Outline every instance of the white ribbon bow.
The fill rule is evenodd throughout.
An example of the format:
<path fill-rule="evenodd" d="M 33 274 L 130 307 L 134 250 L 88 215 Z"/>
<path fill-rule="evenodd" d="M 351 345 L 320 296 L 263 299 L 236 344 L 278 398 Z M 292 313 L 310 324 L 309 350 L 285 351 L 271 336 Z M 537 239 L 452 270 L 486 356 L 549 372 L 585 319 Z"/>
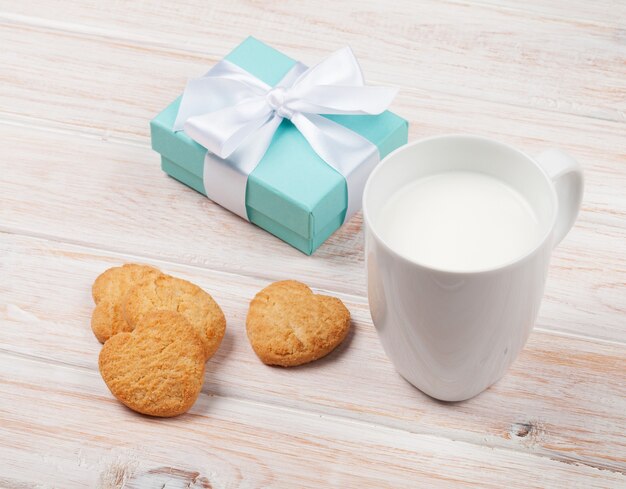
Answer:
<path fill-rule="evenodd" d="M 245 188 L 247 177 L 260 161 L 270 145 L 275 132 L 284 118 L 289 119 L 324 161 L 344 176 L 348 184 L 348 218 L 359 206 L 364 180 L 380 158 L 375 145 L 355 132 L 320 115 L 325 114 L 375 115 L 385 111 L 398 91 L 394 88 L 365 86 L 361 69 L 351 49 L 347 47 L 336 52 L 311 69 L 298 62 L 274 88 L 230 62 L 223 59 L 203 77 L 190 81 L 185 90 L 174 127 L 175 131 L 182 131 L 209 151 L 205 160 L 204 182 L 207 195 L 214 201 L 247 219 L 245 207 Z"/>

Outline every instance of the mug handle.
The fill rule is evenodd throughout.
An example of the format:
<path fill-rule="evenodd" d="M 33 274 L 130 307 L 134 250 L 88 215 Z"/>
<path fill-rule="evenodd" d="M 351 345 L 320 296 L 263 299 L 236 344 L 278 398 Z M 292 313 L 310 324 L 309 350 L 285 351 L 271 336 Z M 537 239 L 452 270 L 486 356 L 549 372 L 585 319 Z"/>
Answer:
<path fill-rule="evenodd" d="M 537 156 L 537 161 L 551 179 L 556 191 L 558 203 L 554 247 L 559 244 L 572 227 L 576 219 L 582 202 L 584 182 L 582 170 L 578 162 L 567 154 L 557 149 L 549 149 Z"/>

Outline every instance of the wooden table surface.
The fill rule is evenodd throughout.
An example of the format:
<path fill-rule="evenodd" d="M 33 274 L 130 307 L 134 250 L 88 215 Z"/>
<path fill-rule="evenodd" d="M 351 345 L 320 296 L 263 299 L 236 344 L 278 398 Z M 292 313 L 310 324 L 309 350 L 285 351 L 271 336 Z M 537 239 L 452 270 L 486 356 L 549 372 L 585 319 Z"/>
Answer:
<path fill-rule="evenodd" d="M 0 0 L 0 488 L 230 488 L 569 487 L 592 488 L 626 487 L 626 3 L 622 1 L 469 0 L 374 2 L 201 1 Z M 253 35 L 309 64 L 350 43 L 370 82 L 401 87 L 392 109 L 410 121 L 410 140 L 442 133 L 469 132 L 494 137 L 535 154 L 549 147 L 560 147 L 582 162 L 586 175 L 586 193 L 578 223 L 554 253 L 541 312 L 525 350 L 502 381 L 470 401 L 448 405 L 430 399 L 401 379 L 384 355 L 369 316 L 365 291 L 362 222 L 360 214 L 348 222 L 310 258 L 161 173 L 158 155 L 150 149 L 148 121 L 181 92 L 187 79 L 202 73 L 248 35 Z M 188 414 L 172 419 L 153 419 L 133 413 L 116 402 L 97 373 L 99 345 L 90 331 L 91 284 L 101 270 L 128 261 L 149 263 L 203 286 L 223 306 L 229 324 L 225 341 L 208 366 L 201 397 Z M 272 280 L 294 278 L 344 300 L 354 318 L 352 334 L 338 350 L 319 362 L 296 369 L 267 368 L 258 361 L 245 338 L 244 322 L 249 299 Z"/>

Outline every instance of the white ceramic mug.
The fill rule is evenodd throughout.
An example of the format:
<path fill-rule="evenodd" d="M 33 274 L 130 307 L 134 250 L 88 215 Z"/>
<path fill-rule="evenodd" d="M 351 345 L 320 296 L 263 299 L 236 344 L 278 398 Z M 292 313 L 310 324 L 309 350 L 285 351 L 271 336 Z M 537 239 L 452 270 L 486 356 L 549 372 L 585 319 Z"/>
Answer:
<path fill-rule="evenodd" d="M 386 157 L 371 174 L 364 190 L 363 209 L 365 227 L 368 294 L 371 314 L 385 352 L 401 375 L 425 393 L 440 400 L 457 401 L 473 397 L 494 383 L 503 375 L 522 349 L 532 329 L 540 305 L 552 249 L 562 240 L 574 223 L 582 200 L 583 179 L 580 167 L 571 157 L 557 150 L 549 150 L 535 159 L 506 144 L 480 137 L 461 135 L 445 135 L 414 142 L 398 149 Z M 529 253 L 504 266 L 472 272 L 454 272 L 435 269 L 402 256 L 380 236 L 381 209 L 389 197 L 410 181 L 447 170 L 466 170 L 482 172 L 500 179 L 521 193 L 533 207 L 540 221 L 542 236 Z"/>

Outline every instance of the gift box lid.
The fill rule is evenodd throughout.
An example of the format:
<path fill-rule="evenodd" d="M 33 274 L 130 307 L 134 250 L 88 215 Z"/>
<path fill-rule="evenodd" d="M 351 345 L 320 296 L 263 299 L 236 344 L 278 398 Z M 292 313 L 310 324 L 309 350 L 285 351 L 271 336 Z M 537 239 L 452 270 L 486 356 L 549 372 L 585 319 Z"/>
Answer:
<path fill-rule="evenodd" d="M 256 219 L 252 216 L 262 216 L 263 224 L 255 222 L 266 229 L 273 222 L 290 230 L 313 244 L 315 236 L 321 232 L 326 233 L 331 222 L 343 222 L 347 206 L 347 187 L 344 177 L 322 160 L 312 149 L 306 140 L 289 120 L 283 120 L 275 134 L 271 145 L 258 165 L 249 176 L 246 191 L 246 205 L 249 218 L 254 223 Z M 202 181 L 204 160 L 207 150 L 191 139 L 183 132 L 174 132 L 173 127 L 181 98 L 172 103 L 151 122 L 153 149 Z M 408 125 L 406 121 L 393 113 L 387 111 L 377 116 L 331 115 L 325 116 L 363 136 L 378 147 L 381 158 L 405 142 L 407 138 Z M 269 85 L 275 86 L 296 62 L 292 59 L 250 36 L 225 58 L 249 72 Z M 308 254 L 314 249 L 302 249 Z"/>

